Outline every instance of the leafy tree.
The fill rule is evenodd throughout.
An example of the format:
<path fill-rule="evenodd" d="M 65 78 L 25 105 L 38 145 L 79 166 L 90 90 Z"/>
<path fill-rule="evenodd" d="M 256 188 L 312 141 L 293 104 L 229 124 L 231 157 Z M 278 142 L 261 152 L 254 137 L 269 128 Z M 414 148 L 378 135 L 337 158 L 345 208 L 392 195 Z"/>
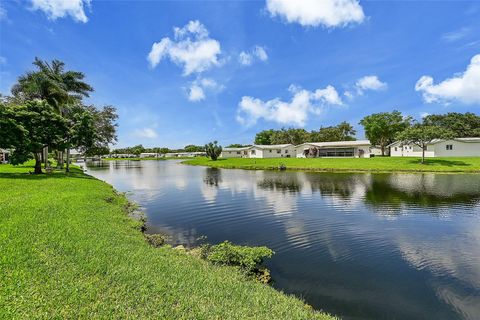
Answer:
<path fill-rule="evenodd" d="M 281 130 L 277 130 L 273 132 L 270 139 L 272 144 L 300 144 L 308 140 L 309 134 L 305 129 L 301 129 L 289 128 L 288 129 L 282 128 Z"/>
<path fill-rule="evenodd" d="M 365 117 L 359 123 L 364 126 L 366 136 L 370 141 L 372 145 L 380 146 L 382 154 L 385 155 L 386 146 L 392 143 L 399 132 L 401 132 L 411 125 L 411 117 L 404 117 L 399 111 L 395 110 L 393 111 L 373 114 Z"/>
<path fill-rule="evenodd" d="M 187 152 L 203 152 L 205 150 L 204 147 L 200 146 L 190 145 L 188 145 L 184 147 L 184 150 Z"/>
<path fill-rule="evenodd" d="M 14 149 L 11 158 L 11 164 L 21 164 L 33 156 L 35 160 L 35 168 L 34 173 L 38 174 L 42 173 L 41 166 L 41 155 L 44 147 L 48 145 L 55 147 L 64 143 L 65 139 L 64 133 L 68 130 L 68 123 L 54 108 L 44 101 L 35 100 L 27 102 L 21 105 L 14 105 L 0 104 L 0 122 L 2 130 L 0 130 L 0 147 Z"/>
<path fill-rule="evenodd" d="M 226 147 L 228 148 L 238 148 L 249 147 L 250 145 L 235 144 L 231 144 Z"/>
<path fill-rule="evenodd" d="M 222 147 L 216 143 L 218 142 L 216 141 L 212 142 L 214 143 L 211 142 L 205 145 L 205 149 L 207 156 L 208 158 L 209 156 L 212 160 L 216 161 L 220 155 L 222 151 Z"/>
<path fill-rule="evenodd" d="M 397 139 L 405 144 L 414 144 L 418 146 L 422 149 L 422 158 L 421 162 L 424 163 L 425 155 L 425 150 L 427 149 L 427 145 L 436 139 L 450 139 L 455 137 L 455 133 L 453 131 L 440 127 L 421 124 L 416 124 L 412 126 L 397 134 Z"/>
<path fill-rule="evenodd" d="M 89 97 L 89 93 L 93 91 L 92 87 L 82 80 L 86 77 L 82 72 L 74 71 L 65 71 L 65 63 L 58 60 L 53 60 L 49 63 L 36 57 L 33 63 L 37 69 L 36 71 L 30 71 L 18 78 L 17 82 L 12 89 L 12 93 L 17 100 L 25 102 L 36 99 L 45 100 L 48 104 L 52 106 L 63 116 L 67 113 L 70 106 L 79 104 L 84 97 Z M 67 145 L 59 145 L 58 160 L 59 167 L 63 167 L 63 151 Z"/>
<path fill-rule="evenodd" d="M 469 137 L 480 137 L 480 116 L 473 113 L 468 112 L 464 114 L 460 113 L 451 112 L 451 113 L 436 115 L 428 115 L 423 119 L 423 123 L 427 125 L 436 126 L 453 131 L 456 138 Z"/>
<path fill-rule="evenodd" d="M 322 127 L 317 131 L 311 131 L 309 139 L 312 142 L 317 142 L 340 141 L 351 141 L 355 140 L 355 136 L 356 132 L 350 124 L 345 121 L 336 126 Z"/>
<path fill-rule="evenodd" d="M 139 154 L 140 156 L 140 154 L 145 152 L 145 148 L 140 144 L 141 145 L 137 145 L 133 147 L 129 148 L 130 149 L 130 153 L 132 153 L 138 156 Z"/>
<path fill-rule="evenodd" d="M 161 148 L 160 147 L 158 152 L 162 154 L 165 154 L 170 152 L 170 149 L 165 147 Z"/>
<path fill-rule="evenodd" d="M 271 129 L 269 130 L 264 130 L 256 134 L 254 143 L 258 145 L 271 145 L 272 143 L 271 138 L 275 130 Z"/>

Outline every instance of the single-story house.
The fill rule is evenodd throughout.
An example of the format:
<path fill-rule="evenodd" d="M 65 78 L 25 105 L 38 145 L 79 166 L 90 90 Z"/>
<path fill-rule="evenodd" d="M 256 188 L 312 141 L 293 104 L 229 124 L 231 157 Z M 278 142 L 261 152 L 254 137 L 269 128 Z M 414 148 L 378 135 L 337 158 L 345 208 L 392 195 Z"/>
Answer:
<path fill-rule="evenodd" d="M 295 157 L 296 151 L 296 147 L 291 144 L 281 144 L 277 145 L 254 145 L 248 148 L 248 158 L 286 158 Z"/>
<path fill-rule="evenodd" d="M 0 149 L 0 164 L 3 163 L 7 163 L 9 160 L 10 153 L 9 151 L 4 149 Z"/>
<path fill-rule="evenodd" d="M 159 154 L 157 153 L 140 153 L 140 158 L 155 158 L 159 157 Z"/>
<path fill-rule="evenodd" d="M 225 158 L 247 158 L 249 154 L 248 150 L 252 147 L 241 147 L 239 148 L 223 148 L 220 157 Z"/>
<path fill-rule="evenodd" d="M 206 156 L 206 152 L 175 152 L 171 153 L 167 153 L 163 156 L 170 158 L 179 157 L 195 157 Z"/>
<path fill-rule="evenodd" d="M 373 149 L 369 140 L 356 140 L 354 141 L 319 142 L 304 143 L 296 146 L 296 157 L 299 158 L 334 157 L 368 158 L 373 154 L 378 153 Z"/>
<path fill-rule="evenodd" d="M 480 156 L 480 138 L 457 138 L 449 140 L 437 139 L 428 144 L 425 153 L 425 157 L 455 157 L 476 156 Z M 392 143 L 388 146 L 390 149 L 390 155 L 393 157 L 422 157 L 422 150 L 419 146 L 412 144 L 404 144 L 400 141 Z"/>

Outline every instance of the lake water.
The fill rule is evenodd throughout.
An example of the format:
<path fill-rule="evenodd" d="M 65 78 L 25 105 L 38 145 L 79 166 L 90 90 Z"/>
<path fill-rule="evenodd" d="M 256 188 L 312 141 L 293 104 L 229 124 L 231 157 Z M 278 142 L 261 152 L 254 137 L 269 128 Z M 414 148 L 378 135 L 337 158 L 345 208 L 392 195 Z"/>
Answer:
<path fill-rule="evenodd" d="M 227 240 L 244 245 L 266 245 L 277 253 L 266 263 L 272 272 L 275 287 L 303 298 L 314 307 L 348 319 L 480 319 L 480 174 L 381 174 L 359 173 L 318 173 L 234 170 L 187 166 L 175 161 L 118 161 L 88 164 L 88 173 L 113 185 L 117 190 L 128 191 L 128 196 L 144 208 L 148 218 L 148 232 L 162 232 L 171 235 L 173 243 L 195 246 L 204 235 L 211 244 Z"/>

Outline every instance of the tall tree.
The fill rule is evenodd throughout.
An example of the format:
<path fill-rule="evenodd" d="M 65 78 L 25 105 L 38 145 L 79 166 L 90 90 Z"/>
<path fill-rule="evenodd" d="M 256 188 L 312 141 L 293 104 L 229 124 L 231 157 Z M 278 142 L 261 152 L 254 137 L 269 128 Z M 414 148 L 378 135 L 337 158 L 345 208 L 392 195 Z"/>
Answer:
<path fill-rule="evenodd" d="M 12 89 L 12 93 L 16 98 L 27 100 L 39 99 L 44 100 L 61 112 L 66 105 L 79 102 L 85 97 L 89 97 L 89 93 L 93 92 L 93 88 L 85 82 L 83 80 L 85 76 L 82 72 L 74 71 L 65 71 L 65 63 L 58 60 L 53 60 L 49 63 L 36 57 L 33 63 L 38 69 L 35 71 L 30 71 L 18 78 L 17 82 Z"/>
<path fill-rule="evenodd" d="M 271 145 L 272 143 L 271 139 L 274 132 L 273 128 L 269 130 L 264 130 L 256 134 L 255 138 L 254 143 L 258 145 Z"/>
<path fill-rule="evenodd" d="M 452 131 L 441 127 L 422 124 L 416 124 L 397 134 L 397 139 L 404 144 L 414 144 L 422 149 L 422 158 L 421 162 L 424 163 L 425 156 L 425 152 L 428 146 L 433 140 L 438 139 L 450 139 L 455 137 L 455 133 Z"/>
<path fill-rule="evenodd" d="M 34 173 L 38 174 L 42 173 L 41 166 L 41 154 L 45 146 L 48 145 L 55 147 L 65 142 L 65 133 L 68 129 L 69 124 L 54 108 L 45 101 L 36 100 L 34 101 L 29 101 L 21 105 L 14 105 L 0 104 L 0 122 L 2 129 L 0 132 L 0 148 L 11 148 L 14 150 L 10 159 L 13 164 L 21 164 L 33 156 L 35 160 L 35 169 Z"/>
<path fill-rule="evenodd" d="M 274 131 L 270 138 L 272 144 L 293 144 L 295 145 L 300 144 L 308 140 L 309 134 L 305 129 L 287 128 L 281 128 L 283 129 Z"/>
<path fill-rule="evenodd" d="M 457 138 L 468 137 L 480 137 L 480 116 L 473 113 L 469 112 L 463 114 L 461 113 L 452 112 L 450 113 L 437 115 L 437 114 L 427 116 L 423 119 L 423 123 L 427 125 L 437 126 L 446 129 L 450 130 L 454 132 Z"/>
<path fill-rule="evenodd" d="M 376 113 L 365 117 L 359 123 L 364 126 L 366 136 L 370 141 L 372 145 L 379 146 L 381 149 L 382 155 L 385 155 L 386 146 L 394 142 L 396 135 L 410 126 L 411 121 L 411 117 L 404 117 L 399 111 L 395 110 L 391 112 Z"/>

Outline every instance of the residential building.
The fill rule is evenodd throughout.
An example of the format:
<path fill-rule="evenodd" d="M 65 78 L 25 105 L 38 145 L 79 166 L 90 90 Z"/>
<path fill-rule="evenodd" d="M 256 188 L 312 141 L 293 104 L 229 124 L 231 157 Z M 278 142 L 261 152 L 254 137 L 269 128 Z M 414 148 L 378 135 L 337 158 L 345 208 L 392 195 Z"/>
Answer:
<path fill-rule="evenodd" d="M 9 160 L 10 153 L 9 151 L 4 149 L 0 149 L 0 164 L 5 163 L 7 163 Z"/>
<path fill-rule="evenodd" d="M 248 150 L 248 158 L 286 158 L 295 157 L 296 151 L 296 147 L 291 144 L 280 144 L 278 145 L 255 145 L 251 146 Z"/>
<path fill-rule="evenodd" d="M 451 140 L 437 139 L 428 144 L 425 153 L 425 157 L 457 157 L 480 156 L 480 138 L 456 138 Z M 404 144 L 399 141 L 389 145 L 391 157 L 422 157 L 422 148 L 413 144 Z"/>
<path fill-rule="evenodd" d="M 319 142 L 314 142 L 304 143 L 296 147 L 296 157 L 299 158 L 334 157 L 368 158 L 373 154 L 378 154 L 376 148 L 372 148 L 371 144 L 369 140 L 356 140 L 354 141 Z"/>
<path fill-rule="evenodd" d="M 248 150 L 252 147 L 241 147 L 239 148 L 223 148 L 220 157 L 225 158 L 247 158 L 249 154 Z"/>

